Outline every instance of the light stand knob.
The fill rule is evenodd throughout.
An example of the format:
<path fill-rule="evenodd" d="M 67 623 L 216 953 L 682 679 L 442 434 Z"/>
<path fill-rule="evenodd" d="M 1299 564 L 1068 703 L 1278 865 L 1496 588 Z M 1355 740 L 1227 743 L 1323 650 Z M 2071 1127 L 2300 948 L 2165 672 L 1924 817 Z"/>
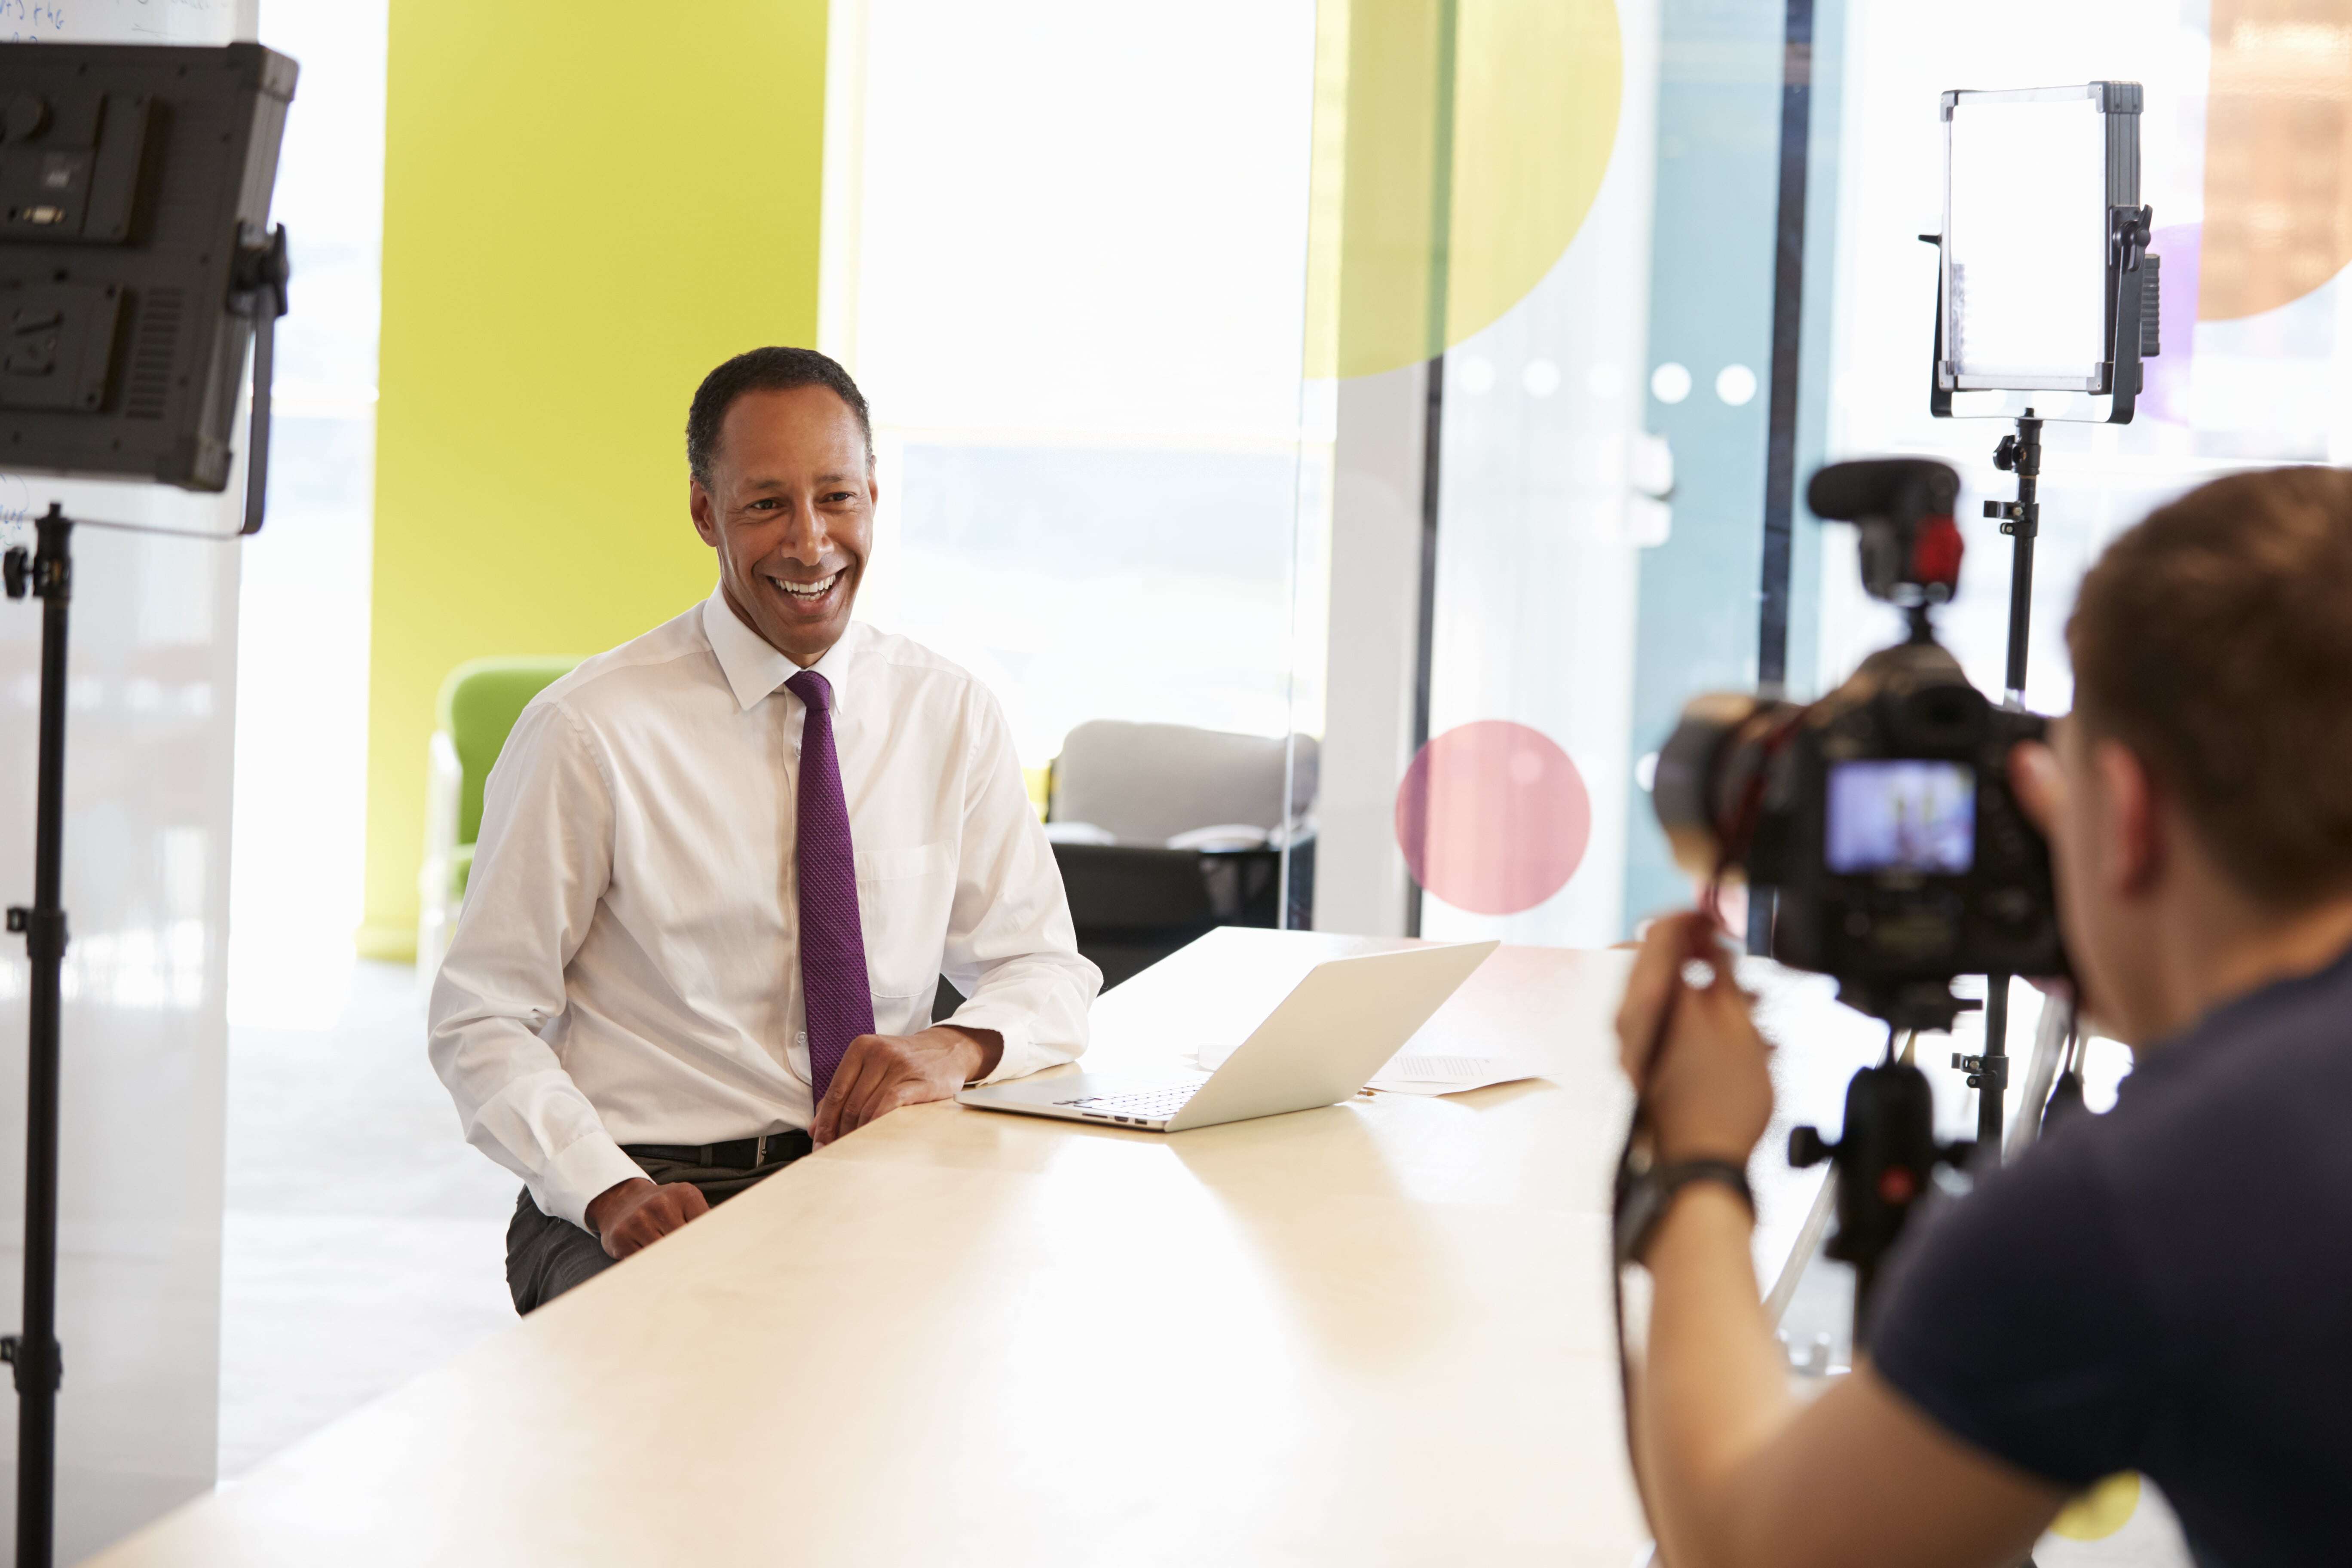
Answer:
<path fill-rule="evenodd" d="M 22 600 L 28 591 L 30 577 L 30 556 L 23 547 L 13 547 L 6 551 L 4 558 L 0 558 L 0 579 L 5 579 L 5 596 L 12 600 Z"/>
<path fill-rule="evenodd" d="M 1837 1146 L 1823 1140 L 1815 1128 L 1808 1124 L 1791 1128 L 1788 1140 L 1788 1160 L 1792 1167 L 1801 1169 L 1811 1167 L 1833 1157 Z"/>

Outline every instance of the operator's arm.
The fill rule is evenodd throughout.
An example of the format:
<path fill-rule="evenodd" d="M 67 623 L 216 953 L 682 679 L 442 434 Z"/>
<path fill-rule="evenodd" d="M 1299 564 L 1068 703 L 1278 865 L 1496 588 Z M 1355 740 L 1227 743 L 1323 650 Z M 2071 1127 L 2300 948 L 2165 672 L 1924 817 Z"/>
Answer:
<path fill-rule="evenodd" d="M 644 1179 L 644 1172 L 622 1152 L 541 1034 L 567 1005 L 563 973 L 587 931 L 610 875 L 614 805 L 603 773 L 578 723 L 552 702 L 540 701 L 524 710 L 490 775 L 465 905 L 431 996 L 429 1054 L 456 1102 L 467 1141 L 523 1179 L 544 1212 L 583 1226 L 589 1203 L 621 1183 Z"/>
<path fill-rule="evenodd" d="M 2017 1561 L 2058 1510 L 2064 1492 L 1950 1436 L 1864 1366 L 1801 1410 L 1789 1392 L 1787 1364 L 1759 1304 L 1750 1250 L 1751 1218 L 1736 1195 L 1715 1183 L 1685 1187 L 1653 1237 L 1645 1260 L 1654 1282 L 1646 1355 L 1634 1384 L 1635 1459 L 1646 1486 L 1664 1562 L 1676 1568 L 1874 1568 L 1894 1562 L 1933 1568 L 1991 1568 Z M 1771 1112 L 1765 1050 L 1725 960 L 1699 989 L 1683 984 L 1682 966 L 1714 951 L 1697 916 L 1656 922 L 1636 963 L 1619 1023 L 1628 1070 L 1645 1089 L 1663 1160 L 1717 1158 L 1745 1164 Z M 1670 1019 L 1654 1061 L 1650 1055 L 1662 1012 Z"/>
<path fill-rule="evenodd" d="M 958 1026 L 1000 1036 L 1002 1052 L 984 1072 L 988 1081 L 1022 1077 L 1075 1058 L 1086 1049 L 1088 1011 L 1100 987 L 1100 972 L 1078 954 L 1066 895 L 1052 849 L 1025 792 L 1017 757 L 999 707 L 984 689 L 974 689 L 961 857 L 944 954 L 944 973 L 968 997 L 949 1022 Z"/>

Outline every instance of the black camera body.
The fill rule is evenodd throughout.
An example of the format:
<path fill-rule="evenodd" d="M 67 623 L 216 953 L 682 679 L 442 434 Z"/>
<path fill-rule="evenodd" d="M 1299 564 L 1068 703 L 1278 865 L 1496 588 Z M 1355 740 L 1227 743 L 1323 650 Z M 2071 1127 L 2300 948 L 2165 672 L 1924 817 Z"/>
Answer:
<path fill-rule="evenodd" d="M 2065 972 L 2046 845 L 2010 790 L 2007 757 L 2016 744 L 2045 736 L 2046 720 L 1991 704 L 1933 636 L 1927 612 L 1956 586 L 1959 552 L 1949 512 L 1958 478 L 1941 463 L 1898 460 L 1824 468 L 1811 489 L 1816 511 L 1863 523 L 1867 587 L 1910 612 L 1911 639 L 1872 655 L 1839 689 L 1805 707 L 1757 696 L 1714 694 L 1696 700 L 1660 753 L 1652 793 L 1658 816 L 1685 868 L 1711 878 L 1735 871 L 1773 897 L 1769 952 L 1780 963 L 1837 977 L 1843 1001 L 1903 1029 L 1948 1029 L 1960 1006 L 1948 983 L 1961 973 L 2056 975 Z"/>
<path fill-rule="evenodd" d="M 2044 738 L 2046 720 L 1990 704 L 1941 647 L 1929 642 L 1892 647 L 1874 656 L 1846 686 L 1804 712 L 1768 779 L 1748 868 L 1751 882 L 1775 889 L 1772 953 L 1784 963 L 1839 976 L 1850 1001 L 1878 1016 L 1926 1007 L 1936 1014 L 1952 975 L 1980 973 L 2053 975 L 2063 969 L 2046 846 L 2009 789 L 2006 760 L 2013 745 Z"/>

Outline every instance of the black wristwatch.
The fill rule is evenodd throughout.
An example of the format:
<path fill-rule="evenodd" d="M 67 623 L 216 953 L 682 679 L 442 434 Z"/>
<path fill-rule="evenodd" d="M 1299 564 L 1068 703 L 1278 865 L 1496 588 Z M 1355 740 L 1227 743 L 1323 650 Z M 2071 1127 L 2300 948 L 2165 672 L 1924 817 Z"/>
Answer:
<path fill-rule="evenodd" d="M 1655 1233 L 1680 1191 L 1696 1182 L 1718 1182 L 1737 1194 L 1753 1215 L 1756 1203 L 1744 1167 L 1727 1161 L 1698 1159 L 1653 1166 L 1618 1184 L 1614 1229 L 1618 1267 L 1642 1261 Z"/>

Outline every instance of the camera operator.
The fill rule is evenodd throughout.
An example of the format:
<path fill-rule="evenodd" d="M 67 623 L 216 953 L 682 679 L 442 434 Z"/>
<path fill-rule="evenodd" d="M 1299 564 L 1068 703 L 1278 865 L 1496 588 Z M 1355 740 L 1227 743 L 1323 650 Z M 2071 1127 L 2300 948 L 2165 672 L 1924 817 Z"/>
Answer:
<path fill-rule="evenodd" d="M 2067 632 L 2077 687 L 2074 716 L 2010 758 L 2012 787 L 2051 839 L 2062 921 L 2088 1014 L 2138 1054 L 2113 1112 L 2074 1121 L 1905 1237 L 1872 1307 L 1872 1358 L 1808 1406 L 1791 1399 L 1785 1359 L 1759 1305 L 1747 1208 L 1729 1184 L 1698 1181 L 1680 1187 L 1643 1258 L 1654 1279 L 1652 1320 L 1633 1405 L 1636 1453 L 1664 1562 L 1677 1568 L 1742 1564 L 2002 1564 L 2018 1561 L 2071 1494 L 2116 1471 L 2145 1472 L 2164 1489 L 2203 1564 L 2342 1561 L 2352 1527 L 2352 473 L 2297 468 L 2237 475 L 2192 491 L 2116 540 L 2084 581 Z M 1627 1069 L 1645 1095 L 1660 1159 L 1747 1161 L 1772 1110 L 1765 1047 L 1701 917 L 1660 920 L 1640 952 L 1618 1025 Z"/>

